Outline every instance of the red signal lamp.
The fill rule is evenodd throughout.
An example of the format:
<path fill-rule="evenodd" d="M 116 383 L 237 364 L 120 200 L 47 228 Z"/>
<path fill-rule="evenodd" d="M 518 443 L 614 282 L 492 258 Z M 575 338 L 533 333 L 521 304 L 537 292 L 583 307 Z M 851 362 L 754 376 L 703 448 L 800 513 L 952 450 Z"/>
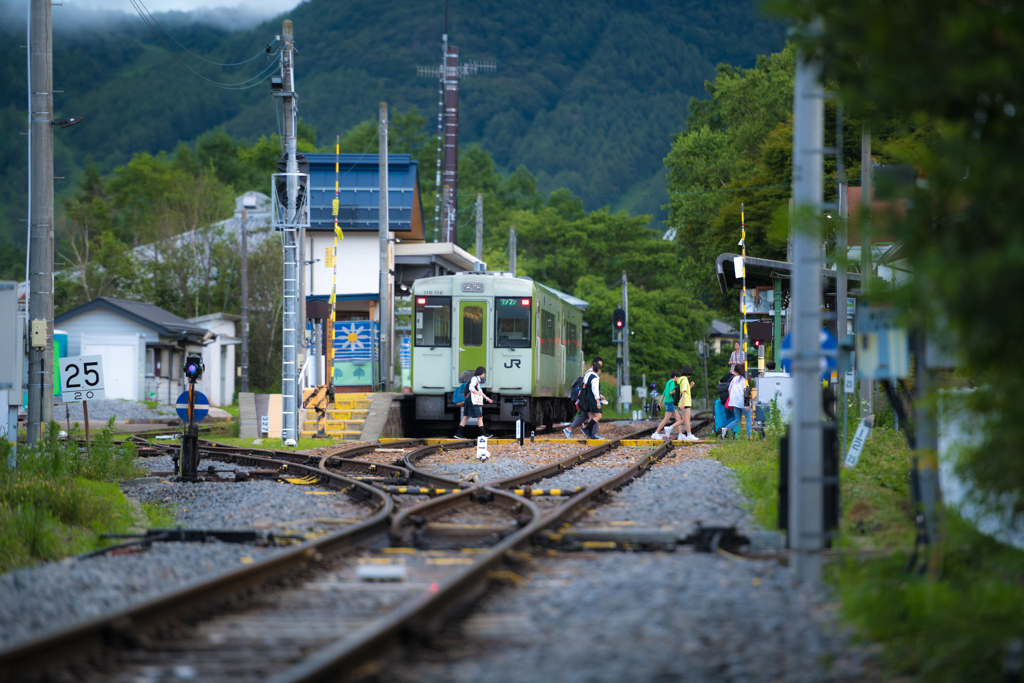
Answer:
<path fill-rule="evenodd" d="M 416 299 L 416 303 L 422 305 L 422 304 L 426 304 L 426 299 L 423 297 L 419 297 Z"/>

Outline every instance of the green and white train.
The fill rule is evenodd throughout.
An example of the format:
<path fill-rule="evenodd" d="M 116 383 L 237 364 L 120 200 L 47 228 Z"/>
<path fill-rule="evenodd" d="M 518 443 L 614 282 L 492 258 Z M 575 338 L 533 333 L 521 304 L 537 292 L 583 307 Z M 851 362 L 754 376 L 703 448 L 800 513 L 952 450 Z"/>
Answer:
<path fill-rule="evenodd" d="M 451 400 L 461 372 L 483 366 L 487 371 L 483 389 L 495 402 L 483 406 L 485 424 L 493 428 L 514 427 L 513 399 L 526 399 L 524 419 L 528 425 L 547 425 L 572 418 L 574 412 L 566 397 L 574 380 L 582 374 L 585 364 L 581 346 L 583 315 L 588 303 L 521 277 L 504 272 L 463 272 L 452 275 L 419 279 L 413 283 L 412 376 L 416 419 L 423 427 L 453 427 L 460 412 Z"/>

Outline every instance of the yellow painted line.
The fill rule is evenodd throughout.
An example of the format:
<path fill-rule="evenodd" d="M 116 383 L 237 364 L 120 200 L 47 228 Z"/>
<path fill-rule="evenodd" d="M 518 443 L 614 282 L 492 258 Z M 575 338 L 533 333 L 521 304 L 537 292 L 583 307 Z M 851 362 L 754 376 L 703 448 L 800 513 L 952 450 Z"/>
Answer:
<path fill-rule="evenodd" d="M 486 548 L 462 548 L 460 552 L 467 554 L 486 554 L 490 553 L 490 549 Z"/>
<path fill-rule="evenodd" d="M 613 549 L 618 545 L 613 541 L 585 541 L 581 545 L 587 549 Z"/>
<path fill-rule="evenodd" d="M 239 558 L 240 562 L 244 564 L 251 564 L 254 562 L 253 558 L 244 556 Z"/>
<path fill-rule="evenodd" d="M 414 548 L 396 547 L 398 548 L 386 548 L 382 550 L 386 554 L 414 554 L 418 551 Z"/>
<path fill-rule="evenodd" d="M 439 557 L 435 558 L 427 558 L 427 565 L 463 565 L 472 564 L 473 562 L 472 558 L 452 557 Z"/>
<path fill-rule="evenodd" d="M 334 495 L 335 492 L 325 491 L 309 491 L 304 493 L 307 495 Z"/>
<path fill-rule="evenodd" d="M 357 564 L 364 565 L 377 564 L 388 565 L 393 564 L 393 560 L 390 558 L 357 558 Z"/>

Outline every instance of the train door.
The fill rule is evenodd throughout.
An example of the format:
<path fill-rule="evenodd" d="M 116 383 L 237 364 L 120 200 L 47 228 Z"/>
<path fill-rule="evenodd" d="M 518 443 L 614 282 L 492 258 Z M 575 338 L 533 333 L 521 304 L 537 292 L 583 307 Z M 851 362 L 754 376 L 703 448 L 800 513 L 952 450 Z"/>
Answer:
<path fill-rule="evenodd" d="M 487 321 L 487 303 L 483 301 L 460 301 L 459 306 L 460 329 L 459 348 L 458 375 L 467 370 L 474 370 L 479 366 L 487 367 L 487 346 L 486 341 Z"/>

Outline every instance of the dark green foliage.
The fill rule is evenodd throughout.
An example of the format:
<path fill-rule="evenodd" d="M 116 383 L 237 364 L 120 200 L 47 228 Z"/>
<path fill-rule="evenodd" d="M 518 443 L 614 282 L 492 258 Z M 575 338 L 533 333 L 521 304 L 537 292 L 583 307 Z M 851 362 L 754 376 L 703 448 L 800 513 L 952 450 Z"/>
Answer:
<path fill-rule="evenodd" d="M 876 127 L 893 131 L 886 151 L 897 160 L 916 165 L 922 177 L 898 194 L 913 200 L 908 217 L 890 216 L 895 233 L 904 240 L 915 277 L 896 294 L 913 314 L 913 322 L 944 337 L 957 334 L 966 372 L 979 383 L 970 400 L 978 414 L 985 415 L 982 443 L 963 462 L 964 473 L 991 495 L 1012 503 L 1024 515 L 1024 468 L 1018 455 L 1024 447 L 1024 406 L 1016 390 L 1024 381 L 1024 369 L 1012 361 L 1024 330 L 1024 300 L 1009 293 L 1018 291 L 1024 260 L 1024 232 L 1020 227 L 1024 198 L 1020 190 L 1020 160 L 1024 151 L 1024 132 L 1019 123 L 1024 85 L 1017 76 L 1023 63 L 1024 16 L 1003 6 L 946 0 L 881 4 L 858 0 L 851 3 L 791 0 L 779 6 L 797 18 L 821 17 L 825 30 L 809 49 L 820 50 L 827 75 L 837 81 L 849 109 L 869 115 Z"/>
<path fill-rule="evenodd" d="M 610 2 L 535 3 L 460 1 L 450 3 L 448 32 L 464 59 L 496 59 L 499 71 L 463 80 L 460 131 L 463 145 L 478 141 L 494 153 L 498 168 L 510 170 L 522 164 L 534 170 L 544 192 L 567 186 L 590 208 L 627 205 L 636 213 L 660 213 L 664 188 L 647 185 L 657 175 L 671 135 L 684 124 L 689 96 L 701 95 L 701 85 L 719 62 L 750 65 L 755 56 L 781 46 L 784 27 L 761 16 L 752 0 L 735 3 L 688 0 L 621 4 Z M 56 98 L 57 115 L 82 114 L 86 123 L 57 133 L 56 175 L 74 178 L 89 154 L 105 174 L 137 152 L 170 150 L 180 139 L 191 143 L 220 126 L 234 138 L 254 141 L 279 131 L 267 83 L 239 92 L 218 89 L 189 73 L 164 50 L 135 16 L 102 22 L 99 26 L 66 25 L 69 7 L 55 13 L 54 84 L 66 92 Z M 416 105 L 430 122 L 428 145 L 432 154 L 438 82 L 417 76 L 415 67 L 439 65 L 444 8 L 436 2 L 379 3 L 366 0 L 312 0 L 286 13 L 296 24 L 298 87 L 304 119 L 319 131 L 318 145 L 332 147 L 335 136 L 376 115 L 379 101 L 388 101 L 392 112 Z M 0 236 L 24 244 L 25 137 L 15 133 L 25 128 L 24 18 L 7 7 L 2 28 L 0 71 L 11 102 L 0 113 L 6 135 L 0 145 L 3 179 L 0 192 Z M 230 62 L 256 54 L 281 28 L 277 19 L 232 33 L 198 24 L 172 25 L 174 37 L 195 52 L 215 61 Z M 240 82 L 260 73 L 269 63 L 262 57 L 242 68 L 218 69 L 182 53 L 182 58 L 203 75 L 222 82 Z"/>

